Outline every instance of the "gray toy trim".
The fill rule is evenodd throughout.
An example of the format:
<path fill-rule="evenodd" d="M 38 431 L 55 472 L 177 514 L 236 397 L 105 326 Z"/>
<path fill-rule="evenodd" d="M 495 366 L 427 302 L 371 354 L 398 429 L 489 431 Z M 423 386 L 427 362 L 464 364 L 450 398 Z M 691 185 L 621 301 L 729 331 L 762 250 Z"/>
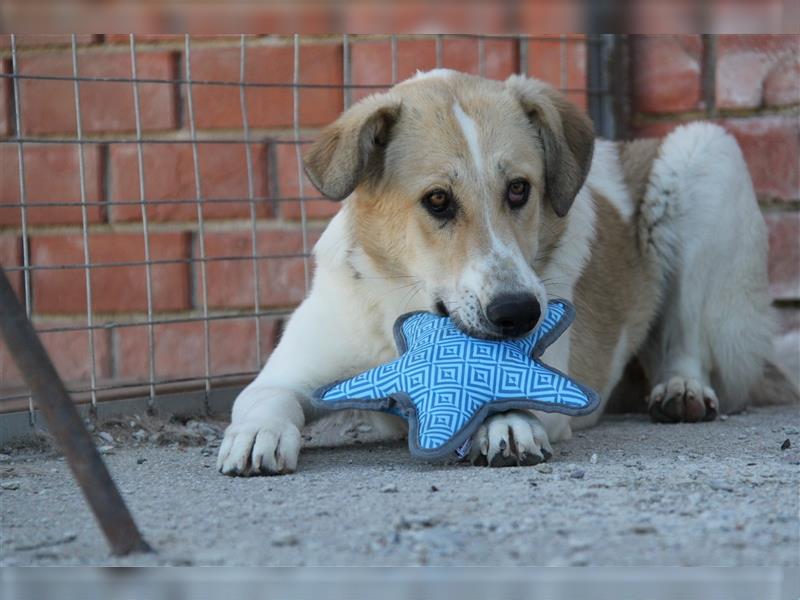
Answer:
<path fill-rule="evenodd" d="M 368 410 L 388 410 L 399 408 L 408 421 L 409 428 L 408 443 L 412 456 L 423 459 L 434 460 L 450 458 L 463 443 L 473 435 L 486 418 L 492 414 L 513 409 L 533 409 L 545 412 L 555 412 L 572 416 L 578 416 L 590 413 L 596 409 L 600 402 L 599 395 L 592 389 L 577 382 L 558 370 L 542 362 L 539 358 L 547 347 L 555 341 L 569 326 L 575 318 L 575 310 L 572 304 L 562 299 L 555 299 L 551 301 L 560 304 L 564 307 L 564 314 L 554 328 L 540 339 L 531 352 L 531 357 L 534 362 L 567 378 L 587 396 L 588 404 L 582 408 L 576 408 L 524 398 L 518 399 L 509 399 L 483 405 L 470 419 L 458 434 L 441 447 L 433 449 L 420 448 L 419 443 L 418 420 L 415 407 L 408 393 L 399 392 L 382 399 L 352 399 L 330 402 L 322 400 L 325 393 L 343 381 L 339 380 L 316 390 L 311 397 L 312 405 L 318 408 L 332 410 L 332 407 Z M 407 350 L 406 340 L 401 326 L 408 318 L 425 311 L 415 311 L 400 316 L 395 323 L 394 332 L 399 354 L 404 354 Z"/>

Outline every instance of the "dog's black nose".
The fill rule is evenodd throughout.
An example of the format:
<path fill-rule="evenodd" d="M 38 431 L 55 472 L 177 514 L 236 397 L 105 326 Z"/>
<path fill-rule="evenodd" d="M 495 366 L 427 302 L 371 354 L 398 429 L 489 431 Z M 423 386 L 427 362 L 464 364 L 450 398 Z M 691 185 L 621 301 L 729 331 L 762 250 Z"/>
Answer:
<path fill-rule="evenodd" d="M 496 297 L 488 306 L 486 310 L 487 316 L 491 323 L 498 327 L 506 337 L 519 337 L 529 332 L 537 324 L 541 314 L 541 308 L 536 296 L 529 294 L 509 294 Z"/>

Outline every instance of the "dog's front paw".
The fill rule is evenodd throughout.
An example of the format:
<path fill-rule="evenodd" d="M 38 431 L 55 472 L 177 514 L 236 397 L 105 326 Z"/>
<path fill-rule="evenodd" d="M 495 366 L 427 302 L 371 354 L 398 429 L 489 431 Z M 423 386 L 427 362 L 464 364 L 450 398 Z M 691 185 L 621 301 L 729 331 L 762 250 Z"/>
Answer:
<path fill-rule="evenodd" d="M 515 410 L 490 416 L 479 428 L 472 438 L 470 461 L 476 465 L 497 467 L 534 465 L 549 459 L 553 452 L 545 429 L 537 417 L 527 411 Z"/>
<path fill-rule="evenodd" d="M 713 389 L 694 379 L 675 376 L 664 382 L 657 384 L 652 390 L 648 399 L 649 413 L 654 420 L 660 422 L 687 422 L 710 421 L 717 417 L 719 409 L 719 402 Z"/>
<path fill-rule="evenodd" d="M 287 419 L 270 418 L 255 425 L 252 423 L 232 424 L 226 429 L 224 438 L 219 451 L 217 467 L 221 473 L 233 476 L 244 476 L 262 474 L 276 475 L 290 473 L 296 470 L 301 444 L 301 434 L 296 425 Z"/>

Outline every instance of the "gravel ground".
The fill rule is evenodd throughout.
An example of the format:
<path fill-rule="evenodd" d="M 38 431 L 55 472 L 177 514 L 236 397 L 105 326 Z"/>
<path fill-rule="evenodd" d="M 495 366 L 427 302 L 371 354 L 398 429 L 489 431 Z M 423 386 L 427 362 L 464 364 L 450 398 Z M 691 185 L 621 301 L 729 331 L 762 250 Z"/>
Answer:
<path fill-rule="evenodd" d="M 62 459 L 48 450 L 5 450 L 0 459 L 0 565 L 476 565 L 798 565 L 799 520 L 800 419 L 794 406 L 750 411 L 708 424 L 657 425 L 640 415 L 614 416 L 558 446 L 550 464 L 533 467 L 495 469 L 420 463 L 410 457 L 404 442 L 305 449 L 296 475 L 242 479 L 222 477 L 213 469 L 221 424 L 195 421 L 168 425 L 136 420 L 106 424 L 94 433 L 111 471 L 144 534 L 159 554 L 113 559 Z"/>

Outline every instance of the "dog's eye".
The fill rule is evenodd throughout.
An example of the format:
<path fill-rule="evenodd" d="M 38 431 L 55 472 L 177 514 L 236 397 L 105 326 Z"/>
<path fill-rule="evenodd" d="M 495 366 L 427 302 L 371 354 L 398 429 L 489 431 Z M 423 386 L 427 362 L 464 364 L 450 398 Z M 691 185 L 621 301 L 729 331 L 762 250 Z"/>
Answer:
<path fill-rule="evenodd" d="M 513 209 L 519 209 L 527 203 L 530 191 L 530 184 L 526 181 L 522 179 L 518 179 L 511 182 L 508 186 L 506 194 L 506 200 L 509 206 Z"/>
<path fill-rule="evenodd" d="M 455 215 L 455 204 L 450 193 L 444 190 L 438 189 L 425 195 L 422 200 L 423 206 L 430 214 L 438 219 L 445 220 L 452 219 Z"/>

